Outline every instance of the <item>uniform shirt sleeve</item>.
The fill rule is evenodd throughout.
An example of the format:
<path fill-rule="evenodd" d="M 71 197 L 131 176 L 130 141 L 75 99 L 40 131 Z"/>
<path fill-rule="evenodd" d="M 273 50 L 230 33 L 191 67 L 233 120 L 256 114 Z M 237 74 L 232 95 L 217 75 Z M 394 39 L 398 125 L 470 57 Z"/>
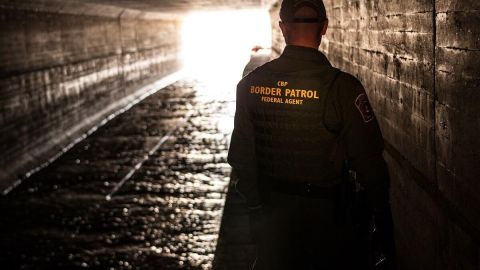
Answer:
<path fill-rule="evenodd" d="M 257 182 L 257 177 L 255 151 L 255 145 L 253 127 L 246 102 L 246 98 L 244 89 L 241 82 L 237 87 L 237 92 L 236 109 L 234 123 L 234 128 L 231 139 L 228 155 L 228 162 L 232 167 L 238 178 L 237 189 L 245 198 L 248 206 L 252 207 L 261 204 L 261 201 L 259 189 Z"/>
<path fill-rule="evenodd" d="M 345 146 L 346 155 L 352 169 L 356 172 L 358 180 L 365 186 L 369 202 L 374 211 L 386 211 L 389 207 L 388 197 L 389 181 L 389 176 L 387 167 L 382 155 L 383 151 L 383 138 L 376 118 L 365 91 L 361 83 L 354 77 L 347 74 L 340 77 L 341 85 L 338 92 L 338 98 L 340 109 L 340 114 L 342 124 L 343 142 Z"/>

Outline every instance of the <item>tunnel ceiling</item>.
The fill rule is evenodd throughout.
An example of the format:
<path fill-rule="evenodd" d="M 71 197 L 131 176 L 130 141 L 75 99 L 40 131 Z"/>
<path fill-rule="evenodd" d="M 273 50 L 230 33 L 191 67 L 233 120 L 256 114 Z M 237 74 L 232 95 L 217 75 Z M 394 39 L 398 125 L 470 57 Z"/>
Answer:
<path fill-rule="evenodd" d="M 181 12 L 195 10 L 227 9 L 232 9 L 251 8 L 260 7 L 262 3 L 262 0 L 71 0 L 73 1 L 95 3 L 115 6 L 123 8 L 136 9 L 155 12 Z"/>

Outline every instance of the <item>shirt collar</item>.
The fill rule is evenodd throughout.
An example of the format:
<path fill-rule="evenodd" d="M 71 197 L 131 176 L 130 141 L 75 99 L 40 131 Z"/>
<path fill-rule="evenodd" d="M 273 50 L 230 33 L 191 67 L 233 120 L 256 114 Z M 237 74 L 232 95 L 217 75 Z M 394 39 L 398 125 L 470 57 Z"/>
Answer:
<path fill-rule="evenodd" d="M 330 62 L 328 60 L 324 54 L 318 50 L 313 48 L 299 46 L 293 45 L 287 45 L 284 50 L 281 56 L 286 57 L 298 59 L 302 61 L 313 61 L 322 64 L 331 66 Z"/>

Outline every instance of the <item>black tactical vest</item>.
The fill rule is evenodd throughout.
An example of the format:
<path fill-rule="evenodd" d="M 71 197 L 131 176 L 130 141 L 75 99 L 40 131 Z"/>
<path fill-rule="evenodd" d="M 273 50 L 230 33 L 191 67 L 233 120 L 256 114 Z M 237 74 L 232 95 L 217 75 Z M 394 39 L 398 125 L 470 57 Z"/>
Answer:
<path fill-rule="evenodd" d="M 337 136 L 326 128 L 324 124 L 325 110 L 327 95 L 340 71 L 328 65 L 319 66 L 314 69 L 295 71 L 286 71 L 281 69 L 289 62 L 281 59 L 277 59 L 263 66 L 255 71 L 253 76 L 247 76 L 243 85 L 250 119 L 253 124 L 258 177 L 267 185 L 273 181 L 310 183 L 321 186 L 330 186 L 338 182 L 339 176 L 330 160 L 331 152 Z"/>

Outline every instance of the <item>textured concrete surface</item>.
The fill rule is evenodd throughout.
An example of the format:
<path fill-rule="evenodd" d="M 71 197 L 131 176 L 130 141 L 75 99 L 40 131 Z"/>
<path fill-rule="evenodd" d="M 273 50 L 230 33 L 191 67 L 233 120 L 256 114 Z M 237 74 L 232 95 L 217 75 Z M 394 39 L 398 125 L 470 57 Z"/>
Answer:
<path fill-rule="evenodd" d="M 221 217 L 231 169 L 226 162 L 228 142 L 232 127 L 234 107 L 234 83 L 230 91 L 223 86 L 223 93 L 212 93 L 210 88 L 195 80 L 185 79 L 163 89 L 118 116 L 77 145 L 45 169 L 34 175 L 6 196 L 0 196 L 0 266 L 5 269 L 211 269 L 217 241 Z M 115 188 L 127 175 L 131 175 L 119 189 Z M 111 200 L 106 200 L 107 194 L 111 194 Z"/>
<path fill-rule="evenodd" d="M 436 133 L 438 185 L 441 191 L 470 222 L 480 229 L 480 208 L 471 206 L 480 205 L 480 186 L 478 180 L 480 176 L 480 142 L 478 138 L 480 130 L 480 112 L 479 108 L 480 100 L 480 30 L 478 26 L 480 22 L 480 3 L 475 1 L 445 1 L 437 1 L 436 32 L 436 67 L 435 72 L 437 100 L 435 105 L 436 115 Z"/>
<path fill-rule="evenodd" d="M 480 188 L 478 181 L 480 170 L 478 163 L 480 155 L 480 146 L 477 138 L 480 128 L 479 91 L 479 64 L 480 40 L 478 31 L 479 5 L 477 1 L 466 0 L 458 1 L 439 0 L 435 1 L 341 0 L 325 0 L 330 27 L 321 47 L 334 65 L 358 77 L 364 85 L 381 126 L 386 142 L 386 156 L 392 176 L 392 198 L 400 269 L 479 269 L 480 224 L 479 199 Z M 274 52 L 281 53 L 284 45 L 280 30 L 277 26 L 279 3 L 274 1 L 271 8 L 274 46 Z"/>
<path fill-rule="evenodd" d="M 163 12 L 167 11 L 172 12 L 195 10 L 228 9 L 234 8 L 236 9 L 260 7 L 262 0 L 186 0 L 178 1 L 160 0 L 120 0 L 122 1 L 114 0 L 87 0 L 90 2 L 99 3 L 144 10 L 162 11 Z M 70 0 L 73 1 L 84 1 L 82 0 Z"/>
<path fill-rule="evenodd" d="M 98 6 L 90 5 L 85 10 L 78 6 L 77 13 L 62 13 L 62 11 L 44 10 L 20 5 L 0 6 L 0 89 L 0 148 L 3 154 L 0 158 L 2 165 L 0 172 L 0 188 L 4 188 L 14 180 L 18 174 L 24 173 L 45 160 L 57 152 L 77 135 L 89 128 L 118 107 L 111 105 L 132 94 L 142 86 L 179 69 L 178 57 L 180 34 L 180 21 L 176 18 L 150 17 L 141 12 L 116 8 L 102 9 Z M 76 10 L 71 6 L 69 11 Z"/>
<path fill-rule="evenodd" d="M 174 1 L 164 0 L 24 0 L 19 3 L 18 1 L 4 0 L 0 0 L 0 5 L 21 5 L 33 8 L 52 8 L 57 10 L 72 7 L 77 11 L 86 11 L 85 4 L 90 5 L 102 6 L 103 12 L 108 11 L 109 7 L 115 7 L 123 9 L 134 9 L 147 12 L 178 13 L 183 13 L 193 11 L 236 9 L 255 8 L 259 7 L 268 0 L 178 0 Z"/>

